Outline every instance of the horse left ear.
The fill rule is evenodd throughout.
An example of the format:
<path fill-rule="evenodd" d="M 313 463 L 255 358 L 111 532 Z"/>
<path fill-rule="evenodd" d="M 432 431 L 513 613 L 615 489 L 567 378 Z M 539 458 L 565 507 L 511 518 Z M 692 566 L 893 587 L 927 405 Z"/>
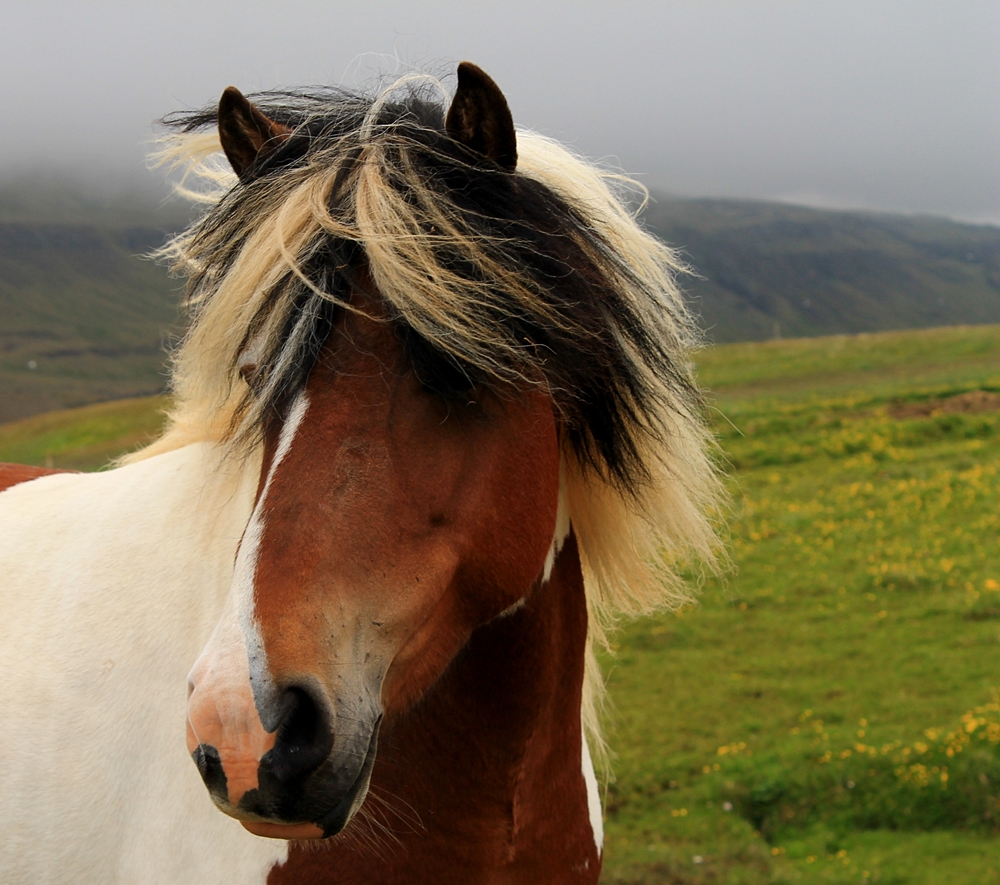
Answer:
<path fill-rule="evenodd" d="M 292 130 L 266 116 L 257 108 L 235 87 L 230 86 L 224 92 L 220 100 L 217 117 L 221 144 L 229 162 L 241 181 L 245 183 L 250 179 L 250 171 L 258 161 L 272 152 L 289 137 Z"/>
<path fill-rule="evenodd" d="M 458 68 L 458 87 L 446 119 L 446 130 L 449 136 L 475 152 L 495 162 L 506 171 L 513 172 L 517 162 L 516 136 L 511 114 L 505 97 L 492 79 L 477 66 L 469 62 L 462 62 Z"/>

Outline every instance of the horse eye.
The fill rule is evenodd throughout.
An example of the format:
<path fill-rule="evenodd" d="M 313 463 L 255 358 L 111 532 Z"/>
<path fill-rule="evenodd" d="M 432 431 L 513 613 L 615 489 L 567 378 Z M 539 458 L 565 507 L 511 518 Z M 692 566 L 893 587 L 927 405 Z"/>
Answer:
<path fill-rule="evenodd" d="M 455 357 L 440 350 L 408 326 L 402 326 L 399 331 L 410 358 L 412 368 L 422 387 L 428 392 L 447 397 L 461 396 L 470 392 L 481 382 L 475 369 L 460 362 Z"/>
<path fill-rule="evenodd" d="M 435 365 L 421 367 L 422 371 L 418 371 L 418 376 L 424 389 L 432 393 L 448 397 L 463 396 L 472 393 L 477 386 L 477 380 L 464 368 L 449 360 L 441 360 Z"/>
<path fill-rule="evenodd" d="M 256 363 L 247 363 L 239 366 L 239 374 L 248 386 L 253 389 L 257 386 L 258 378 L 257 371 L 258 367 Z"/>

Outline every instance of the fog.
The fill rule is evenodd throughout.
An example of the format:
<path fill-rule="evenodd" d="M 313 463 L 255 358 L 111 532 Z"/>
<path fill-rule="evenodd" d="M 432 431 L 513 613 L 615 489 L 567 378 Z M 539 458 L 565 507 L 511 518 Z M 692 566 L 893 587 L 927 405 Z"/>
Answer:
<path fill-rule="evenodd" d="M 622 167 L 655 189 L 678 195 L 777 199 L 823 206 L 931 213 L 1000 224 L 1000 0 L 960 2 L 804 2 L 591 2 L 417 3 L 409 2 L 249 2 L 69 3 L 5 0 L 0 15 L 0 71 L 5 135 L 0 141 L 0 182 L 56 173 L 109 187 L 155 191 L 163 176 L 146 170 L 143 159 L 155 120 L 172 111 L 209 104 L 231 83 L 244 91 L 317 83 L 367 86 L 418 67 L 452 79 L 456 61 L 469 58 L 487 70 L 506 93 L 518 125 L 553 135 L 585 154 Z"/>

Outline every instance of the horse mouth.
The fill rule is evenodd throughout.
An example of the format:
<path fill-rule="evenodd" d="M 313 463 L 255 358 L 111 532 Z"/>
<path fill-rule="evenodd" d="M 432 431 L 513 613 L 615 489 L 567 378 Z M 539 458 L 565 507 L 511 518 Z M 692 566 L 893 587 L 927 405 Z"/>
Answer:
<path fill-rule="evenodd" d="M 309 821 L 282 823 L 251 815 L 254 819 L 240 819 L 242 826 L 255 835 L 264 837 L 291 840 L 311 840 L 328 838 L 342 831 L 361 807 L 367 795 L 372 771 L 377 753 L 377 745 L 381 719 L 380 715 L 374 725 L 364 760 L 353 782 L 333 807 Z"/>

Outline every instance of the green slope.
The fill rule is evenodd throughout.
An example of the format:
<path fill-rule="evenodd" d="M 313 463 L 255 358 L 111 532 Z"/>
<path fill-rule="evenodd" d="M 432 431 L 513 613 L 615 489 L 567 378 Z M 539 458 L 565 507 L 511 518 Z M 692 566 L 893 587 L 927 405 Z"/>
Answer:
<path fill-rule="evenodd" d="M 146 397 L 93 404 L 72 409 L 59 410 L 0 425 L 0 461 L 76 470 L 94 470 L 106 467 L 116 458 L 140 447 L 155 438 L 163 426 L 167 400 L 162 397 Z"/>

